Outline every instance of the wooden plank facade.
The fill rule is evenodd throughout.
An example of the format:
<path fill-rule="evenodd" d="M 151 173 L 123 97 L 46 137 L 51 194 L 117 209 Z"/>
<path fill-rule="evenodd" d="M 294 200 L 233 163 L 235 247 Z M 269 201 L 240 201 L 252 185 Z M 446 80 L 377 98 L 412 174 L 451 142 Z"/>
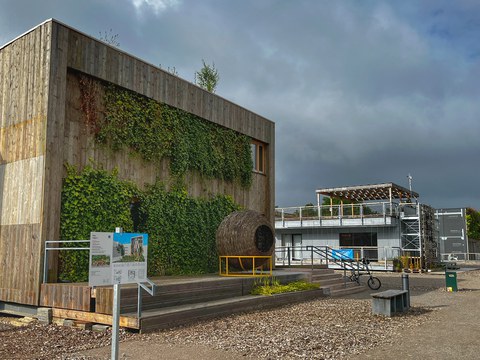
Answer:
<path fill-rule="evenodd" d="M 107 170 L 117 167 L 122 178 L 129 179 L 141 186 L 168 177 L 168 162 L 160 166 L 132 160 L 126 152 L 113 154 L 95 146 L 92 138 L 85 129 L 79 104 L 78 73 L 120 86 L 163 103 L 182 109 L 209 121 L 244 134 L 265 144 L 266 174 L 254 173 L 252 187 L 247 190 L 236 184 L 220 180 L 205 180 L 195 173 L 187 173 L 186 180 L 189 193 L 193 196 L 212 194 L 229 194 L 243 207 L 261 212 L 273 221 L 274 209 L 274 123 L 235 104 L 113 47 L 88 36 L 54 20 L 49 20 L 0 48 L 0 267 L 0 301 L 39 306 L 45 241 L 59 239 L 62 180 L 65 174 L 64 164 L 68 162 L 82 168 L 91 159 Z"/>

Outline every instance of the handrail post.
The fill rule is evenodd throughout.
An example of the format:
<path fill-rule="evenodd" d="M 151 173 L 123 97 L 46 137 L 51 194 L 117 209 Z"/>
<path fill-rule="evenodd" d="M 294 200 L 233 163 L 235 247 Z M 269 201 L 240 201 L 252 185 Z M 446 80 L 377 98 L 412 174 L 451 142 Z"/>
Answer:
<path fill-rule="evenodd" d="M 44 258 L 44 266 L 43 279 L 43 283 L 47 283 L 48 278 L 47 273 L 48 269 L 48 265 L 47 248 L 48 242 L 45 243 Z"/>
<path fill-rule="evenodd" d="M 142 314 L 142 293 L 141 295 L 142 288 L 139 282 L 138 284 L 138 288 L 137 309 L 137 317 L 139 324 L 137 325 L 140 325 L 140 321 Z"/>
<path fill-rule="evenodd" d="M 287 247 L 288 264 L 288 267 L 292 266 L 291 265 L 291 260 L 290 247 Z"/>
<path fill-rule="evenodd" d="M 313 257 L 313 245 L 311 248 L 311 267 L 313 271 L 313 266 L 314 268 L 313 263 L 314 265 Z M 308 246 L 307 249 L 308 251 Z"/>

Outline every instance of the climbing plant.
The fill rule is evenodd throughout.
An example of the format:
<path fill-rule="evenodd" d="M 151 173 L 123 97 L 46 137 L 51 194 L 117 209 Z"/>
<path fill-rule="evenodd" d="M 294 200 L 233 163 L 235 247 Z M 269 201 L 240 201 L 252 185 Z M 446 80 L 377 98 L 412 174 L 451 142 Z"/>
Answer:
<path fill-rule="evenodd" d="M 126 231 L 133 231 L 133 224 L 130 209 L 131 200 L 136 194 L 137 190 L 133 184 L 118 179 L 116 170 L 111 173 L 103 170 L 96 170 L 90 166 L 85 167 L 81 173 L 75 167 L 67 165 L 67 175 L 63 182 L 62 193 L 61 221 L 60 226 L 61 239 L 74 240 L 89 240 L 91 231 L 98 231 L 113 232 L 116 227 L 121 227 Z M 61 280 L 76 281 L 88 281 L 88 251 L 60 251 L 59 276 Z M 73 246 L 72 242 L 65 246 Z"/>
<path fill-rule="evenodd" d="M 169 158 L 171 174 L 180 179 L 188 171 L 196 171 L 207 178 L 215 178 L 230 181 L 238 181 L 243 187 L 248 188 L 252 181 L 252 170 L 253 166 L 250 147 L 251 139 L 247 136 L 205 120 L 197 116 L 177 108 L 163 104 L 134 92 L 112 85 L 108 85 L 105 90 L 104 105 L 104 116 L 93 117 L 90 112 L 93 107 L 89 102 L 87 83 L 84 79 L 80 84 L 82 96 L 82 102 L 88 105 L 82 106 L 88 126 L 94 134 L 97 142 L 108 146 L 114 151 L 125 149 L 147 161 L 151 161 L 157 163 L 164 158 Z"/>
<path fill-rule="evenodd" d="M 64 181 L 62 192 L 61 235 L 62 239 L 89 239 L 91 231 L 113 232 L 116 226 L 120 226 L 127 232 L 133 231 L 133 219 L 134 215 L 132 199 L 135 199 L 138 213 L 135 231 L 149 233 L 148 260 L 149 275 L 206 273 L 216 271 L 218 258 L 215 242 L 215 233 L 221 221 L 231 212 L 240 208 L 230 197 L 221 195 L 206 199 L 189 197 L 184 188 L 175 188 L 168 192 L 161 182 L 150 186 L 144 191 L 140 191 L 131 183 L 119 179 L 116 171 L 111 173 L 88 166 L 82 172 L 71 166 L 67 166 L 67 175 Z M 60 279 L 71 281 L 88 281 L 88 251 L 62 251 L 60 261 Z"/>
<path fill-rule="evenodd" d="M 209 199 L 193 198 L 188 196 L 187 192 L 183 189 L 167 192 L 161 182 L 149 187 L 144 195 L 141 208 L 142 217 L 145 221 L 143 227 L 143 231 L 149 234 L 148 261 L 149 275 L 207 273 L 216 271 L 218 266 L 218 257 L 215 240 L 215 234 L 220 223 L 230 212 L 240 209 L 229 196 L 216 196 Z"/>

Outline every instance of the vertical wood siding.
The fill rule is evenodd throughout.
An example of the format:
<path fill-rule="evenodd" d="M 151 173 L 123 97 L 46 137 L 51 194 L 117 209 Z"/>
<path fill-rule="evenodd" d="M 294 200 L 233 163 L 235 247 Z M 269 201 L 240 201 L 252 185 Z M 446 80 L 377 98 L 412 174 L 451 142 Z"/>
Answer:
<path fill-rule="evenodd" d="M 153 166 L 122 152 L 115 154 L 99 149 L 85 130 L 81 116 L 78 84 L 69 75 L 69 68 L 117 85 L 194 114 L 207 120 L 242 133 L 267 144 L 267 175 L 253 174 L 253 186 L 247 191 L 238 185 L 218 180 L 206 180 L 194 172 L 186 175 L 189 193 L 196 197 L 217 194 L 228 194 L 244 207 L 260 211 L 273 221 L 274 201 L 274 123 L 224 99 L 116 49 L 93 39 L 55 21 L 48 21 L 0 49 L 0 267 L 0 301 L 38 305 L 43 261 L 44 241 L 58 239 L 61 202 L 61 188 L 65 161 L 83 167 L 91 159 L 108 169 L 119 167 L 121 177 L 132 180 L 141 186 L 145 183 L 153 183 L 156 178 L 168 179 L 168 160 Z"/>
<path fill-rule="evenodd" d="M 0 301 L 16 302 L 33 305 L 38 304 L 42 259 L 42 224 L 45 148 L 49 76 L 50 26 L 47 22 L 13 42 L 0 49 L 0 267 Z"/>

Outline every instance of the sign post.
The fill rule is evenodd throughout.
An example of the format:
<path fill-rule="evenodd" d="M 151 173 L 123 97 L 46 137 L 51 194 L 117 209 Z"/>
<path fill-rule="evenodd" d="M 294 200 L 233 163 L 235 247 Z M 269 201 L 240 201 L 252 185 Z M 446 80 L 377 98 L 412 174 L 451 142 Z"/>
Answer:
<path fill-rule="evenodd" d="M 121 284 L 148 282 L 147 276 L 147 260 L 148 234 L 130 233 L 123 233 L 121 228 L 116 228 L 115 233 L 96 232 L 92 232 L 90 238 L 89 286 L 98 286 L 113 285 L 114 294 L 113 303 L 112 332 L 112 351 L 111 355 L 113 360 L 118 360 L 119 336 L 120 308 L 120 294 Z"/>
<path fill-rule="evenodd" d="M 111 360 L 118 360 L 119 356 L 119 329 L 120 307 L 120 284 L 115 283 L 114 286 L 113 309 L 112 329 L 111 352 Z"/>
<path fill-rule="evenodd" d="M 120 309 L 120 282 L 114 281 L 113 289 L 114 289 L 113 303 L 113 307 L 112 316 L 113 314 L 112 323 L 112 329 L 111 350 L 111 360 L 119 360 L 119 331 Z M 123 229 L 120 227 L 115 228 L 115 233 L 122 233 Z"/>

